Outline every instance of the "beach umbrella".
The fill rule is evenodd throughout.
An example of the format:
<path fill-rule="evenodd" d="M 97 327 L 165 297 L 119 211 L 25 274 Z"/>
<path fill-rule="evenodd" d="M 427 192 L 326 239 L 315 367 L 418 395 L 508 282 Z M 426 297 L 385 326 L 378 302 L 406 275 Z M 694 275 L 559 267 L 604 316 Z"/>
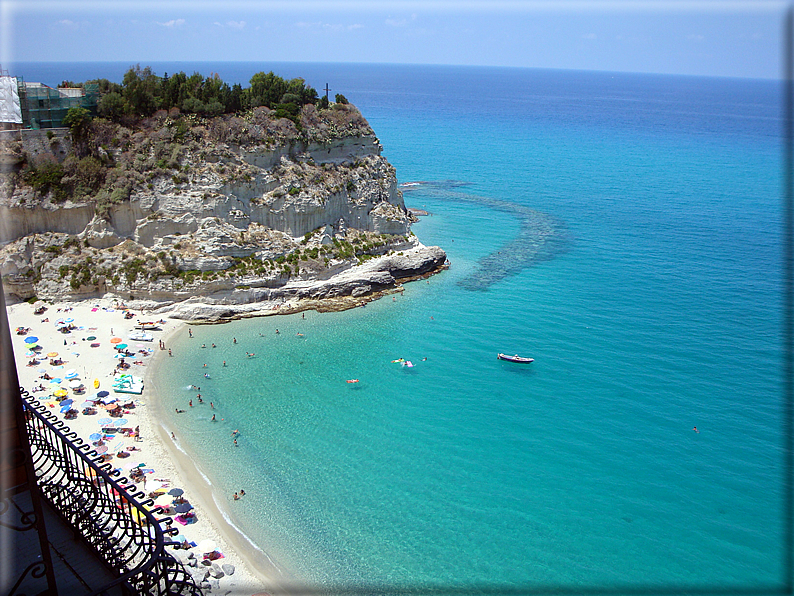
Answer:
<path fill-rule="evenodd" d="M 110 394 L 108 393 L 110 392 L 103 390 L 96 393 L 97 397 L 102 398 L 106 397 Z"/>
<path fill-rule="evenodd" d="M 167 492 L 170 495 L 176 496 L 180 496 L 184 493 L 183 489 L 179 488 L 173 488 Z"/>
<path fill-rule="evenodd" d="M 71 409 L 71 405 L 65 405 L 60 408 L 60 413 L 64 413 L 70 410 Z"/>
<path fill-rule="evenodd" d="M 189 503 L 185 502 L 186 503 L 181 503 L 174 506 L 175 511 L 178 513 L 185 513 L 189 511 L 194 508 Z"/>
<path fill-rule="evenodd" d="M 172 537 L 169 539 L 175 542 L 181 543 L 186 541 L 186 539 L 183 535 L 179 534 L 177 535 Z"/>
<path fill-rule="evenodd" d="M 117 419 L 114 423 L 114 425 L 118 427 L 122 426 L 128 422 L 127 419 L 121 418 L 122 419 Z"/>
<path fill-rule="evenodd" d="M 70 323 L 74 322 L 74 319 L 72 318 L 68 318 L 63 321 L 66 323 Z"/>
<path fill-rule="evenodd" d="M 85 408 L 94 406 L 94 402 L 87 400 L 83 402 L 80 407 Z"/>
<path fill-rule="evenodd" d="M 64 389 L 58 389 L 52 393 L 56 397 L 63 397 L 67 395 L 67 391 Z"/>
<path fill-rule="evenodd" d="M 114 403 L 118 401 L 118 398 L 114 396 L 107 396 L 102 399 L 102 400 L 105 405 L 113 404 Z"/>
<path fill-rule="evenodd" d="M 75 389 L 82 387 L 83 385 L 82 381 L 81 381 L 77 379 L 74 379 L 70 381 L 69 386 L 70 388 Z"/>
<path fill-rule="evenodd" d="M 120 343 L 115 346 L 115 349 L 119 350 L 123 350 L 127 348 L 128 346 L 128 344 L 124 343 Z"/>
<path fill-rule="evenodd" d="M 37 354 L 31 350 L 29 350 L 25 353 L 25 357 L 28 358 L 32 358 L 37 356 Z"/>
<path fill-rule="evenodd" d="M 100 455 L 105 453 L 108 451 L 108 447 L 105 445 L 103 445 L 96 448 L 96 450 L 97 454 L 101 454 Z"/>
<path fill-rule="evenodd" d="M 89 435 L 89 440 L 93 441 L 97 441 L 101 439 L 102 435 L 99 433 L 91 433 L 93 434 Z"/>
<path fill-rule="evenodd" d="M 85 339 L 88 341 L 93 341 L 97 338 L 94 336 L 89 336 Z"/>
<path fill-rule="evenodd" d="M 73 404 L 73 400 L 71 399 L 65 399 L 59 404 L 62 406 L 70 406 Z"/>
<path fill-rule="evenodd" d="M 161 506 L 171 506 L 173 499 L 173 497 L 167 494 L 164 494 L 157 497 L 154 501 L 156 505 Z"/>
<path fill-rule="evenodd" d="M 210 539 L 205 539 L 198 543 L 197 547 L 199 551 L 205 553 L 214 551 L 217 547 L 216 543 Z"/>
<path fill-rule="evenodd" d="M 110 343 L 115 344 L 121 343 L 122 342 L 122 338 L 118 337 L 114 337 L 110 339 Z"/>
<path fill-rule="evenodd" d="M 100 425 L 110 424 L 112 423 L 112 419 L 108 418 L 102 418 L 97 421 Z"/>
<path fill-rule="evenodd" d="M 42 368 L 41 368 L 36 371 L 39 373 L 46 373 L 46 369 Z"/>
<path fill-rule="evenodd" d="M 39 338 L 34 336 L 30 336 L 25 338 L 24 342 L 28 344 L 33 344 L 37 343 Z"/>
<path fill-rule="evenodd" d="M 50 358 L 55 358 L 58 356 L 58 352 L 49 352 L 48 354 L 47 352 L 47 357 Z"/>

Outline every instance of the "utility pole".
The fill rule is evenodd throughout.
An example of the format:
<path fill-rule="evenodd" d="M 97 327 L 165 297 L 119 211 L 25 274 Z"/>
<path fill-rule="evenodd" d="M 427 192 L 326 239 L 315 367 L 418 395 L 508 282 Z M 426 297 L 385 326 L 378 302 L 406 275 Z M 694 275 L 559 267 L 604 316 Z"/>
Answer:
<path fill-rule="evenodd" d="M 325 91 L 326 93 L 326 100 L 329 100 L 329 92 L 330 90 L 328 86 L 328 83 L 326 83 Z"/>

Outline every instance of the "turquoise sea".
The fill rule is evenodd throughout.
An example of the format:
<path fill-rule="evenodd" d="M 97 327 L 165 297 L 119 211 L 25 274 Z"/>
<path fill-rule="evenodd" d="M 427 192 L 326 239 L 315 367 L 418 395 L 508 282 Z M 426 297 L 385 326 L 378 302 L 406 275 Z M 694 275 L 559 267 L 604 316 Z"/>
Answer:
<path fill-rule="evenodd" d="M 174 429 L 216 489 L 216 499 L 240 529 L 279 563 L 320 588 L 371 587 L 424 590 L 433 587 L 485 592 L 535 590 L 689 591 L 770 589 L 784 581 L 782 393 L 782 92 L 779 82 L 616 73 L 430 66 L 221 63 L 152 63 L 155 72 L 218 72 L 225 81 L 245 83 L 255 71 L 269 70 L 344 94 L 368 118 L 403 184 L 406 204 L 431 212 L 412 228 L 423 243 L 445 248 L 452 267 L 428 280 L 407 285 L 404 294 L 343 313 L 271 317 L 196 328 L 173 340 L 174 365 L 160 371 L 165 426 Z M 121 78 L 128 64 L 18 64 L 26 80 Z M 533 356 L 536 362 L 523 366 L 497 361 L 497 351 Z M 198 384 L 206 404 L 168 415 L 196 395 L 188 386 Z M 230 495 L 243 487 L 247 496 L 235 503 Z M 392 361 L 401 357 L 415 363 L 410 369 Z"/>

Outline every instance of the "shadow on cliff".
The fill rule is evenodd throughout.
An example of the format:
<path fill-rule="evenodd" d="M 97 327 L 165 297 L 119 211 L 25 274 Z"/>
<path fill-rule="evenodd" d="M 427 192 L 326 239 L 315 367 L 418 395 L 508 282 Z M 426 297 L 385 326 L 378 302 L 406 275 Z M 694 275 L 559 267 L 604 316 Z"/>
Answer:
<path fill-rule="evenodd" d="M 515 238 L 479 260 L 477 268 L 472 275 L 459 282 L 462 287 L 474 291 L 486 291 L 491 285 L 516 274 L 527 268 L 539 263 L 550 260 L 570 250 L 573 242 L 564 222 L 547 214 L 529 208 L 514 202 L 469 194 L 458 189 L 468 186 L 467 182 L 451 181 L 409 183 L 400 187 L 403 192 L 420 192 L 434 198 L 482 205 L 514 215 L 520 221 L 520 230 Z"/>

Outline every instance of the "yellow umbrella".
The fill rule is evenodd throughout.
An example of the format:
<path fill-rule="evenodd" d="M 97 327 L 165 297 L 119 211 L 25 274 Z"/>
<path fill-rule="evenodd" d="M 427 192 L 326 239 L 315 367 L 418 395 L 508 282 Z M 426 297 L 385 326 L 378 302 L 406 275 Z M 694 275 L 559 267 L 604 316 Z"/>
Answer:
<path fill-rule="evenodd" d="M 57 397 L 62 397 L 67 395 L 67 391 L 64 389 L 58 389 L 52 394 Z"/>
<path fill-rule="evenodd" d="M 56 352 L 51 352 L 47 354 L 47 357 L 52 358 L 54 358 L 58 356 L 58 353 Z"/>

